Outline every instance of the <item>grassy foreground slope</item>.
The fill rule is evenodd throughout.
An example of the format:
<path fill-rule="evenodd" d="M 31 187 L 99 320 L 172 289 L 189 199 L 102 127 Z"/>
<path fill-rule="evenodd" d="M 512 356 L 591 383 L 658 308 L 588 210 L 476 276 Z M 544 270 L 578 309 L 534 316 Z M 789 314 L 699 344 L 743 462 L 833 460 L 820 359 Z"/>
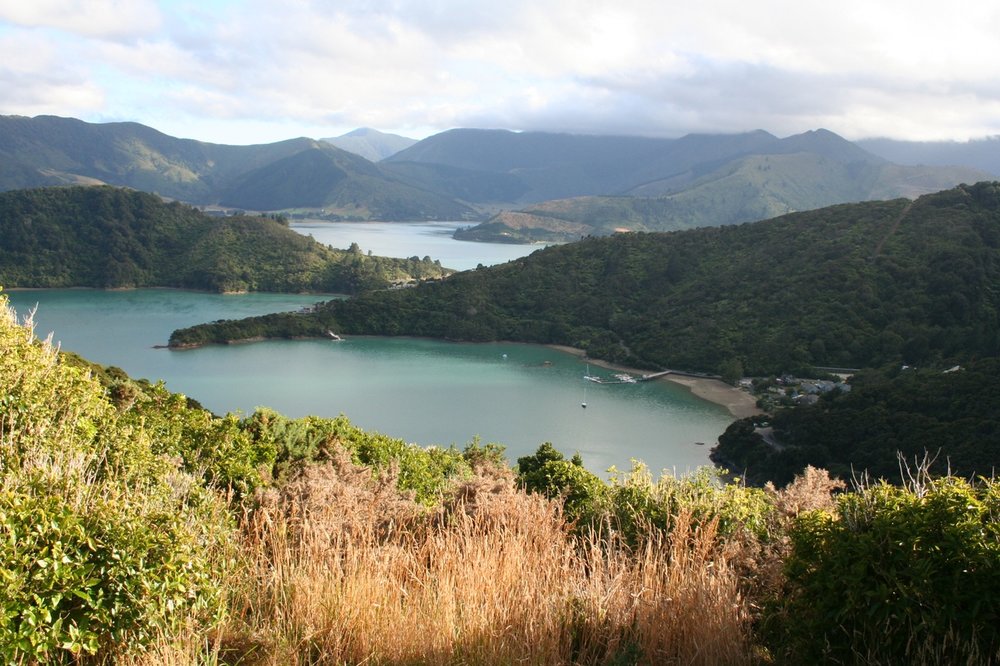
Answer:
<path fill-rule="evenodd" d="M 837 206 L 751 224 L 659 234 L 620 234 L 542 250 L 503 265 L 456 274 L 445 281 L 400 291 L 371 293 L 345 301 L 329 303 L 310 316 L 280 315 L 196 327 L 173 333 L 173 344 L 195 344 L 261 336 L 320 335 L 327 329 L 350 334 L 413 335 L 473 341 L 502 340 L 566 344 L 585 349 L 592 356 L 648 368 L 666 367 L 719 373 L 728 377 L 776 372 L 807 366 L 871 367 L 890 362 L 926 363 L 942 358 L 998 355 L 1000 344 L 1000 183 L 980 183 L 910 200 L 904 199 Z"/>
<path fill-rule="evenodd" d="M 180 203 L 165 203 L 155 195 L 103 186 L 8 191 L 0 194 L 0 283 L 8 287 L 98 287 L 102 288 L 177 287 L 227 292 L 248 291 L 355 293 L 367 289 L 385 287 L 393 283 L 441 276 L 450 272 L 431 260 L 397 259 L 367 256 L 358 251 L 335 250 L 290 230 L 278 220 L 266 217 L 210 217 Z"/>
<path fill-rule="evenodd" d="M 499 460 L 497 447 L 472 444 L 463 451 L 418 448 L 352 427 L 346 419 L 288 419 L 266 409 L 244 419 L 214 416 L 166 389 L 55 351 L 18 323 L 0 294 L 0 657 L 6 663 L 169 664 L 606 664 L 995 663 L 1000 653 L 1000 484 L 918 475 L 909 488 L 873 484 L 830 498 L 840 485 L 813 468 L 783 491 L 715 483 L 708 475 L 653 480 L 640 468 L 606 483 L 546 445 L 518 461 L 516 475 Z"/>

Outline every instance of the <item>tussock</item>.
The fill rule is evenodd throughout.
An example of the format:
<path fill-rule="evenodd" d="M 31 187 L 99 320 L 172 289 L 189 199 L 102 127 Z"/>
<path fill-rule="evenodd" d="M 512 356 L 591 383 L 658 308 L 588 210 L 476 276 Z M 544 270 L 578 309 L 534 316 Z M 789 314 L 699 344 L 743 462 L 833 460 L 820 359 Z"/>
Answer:
<path fill-rule="evenodd" d="M 517 491 L 509 475 L 480 476 L 462 485 L 438 510 L 426 510 L 389 491 L 390 479 L 373 477 L 341 456 L 327 466 L 307 470 L 245 518 L 243 529 L 246 557 L 230 620 L 222 630 L 222 655 L 238 653 L 243 663 L 276 664 L 337 663 L 426 664 L 601 664 L 624 658 L 624 663 L 746 663 L 748 653 L 748 615 L 732 571 L 718 553 L 714 522 L 696 529 L 689 515 L 679 515 L 673 535 L 656 533 L 638 549 L 625 547 L 613 534 L 579 539 L 570 532 L 558 502 Z"/>

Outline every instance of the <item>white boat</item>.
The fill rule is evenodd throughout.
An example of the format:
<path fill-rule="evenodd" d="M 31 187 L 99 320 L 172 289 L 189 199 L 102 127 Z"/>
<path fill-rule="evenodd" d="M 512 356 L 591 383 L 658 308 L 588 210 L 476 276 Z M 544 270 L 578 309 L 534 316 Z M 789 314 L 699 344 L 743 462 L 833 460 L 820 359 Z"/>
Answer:
<path fill-rule="evenodd" d="M 586 374 L 584 375 L 584 379 L 590 381 L 597 383 L 601 383 L 604 381 L 600 377 L 596 376 L 590 374 L 589 369 L 589 363 L 587 366 Z"/>

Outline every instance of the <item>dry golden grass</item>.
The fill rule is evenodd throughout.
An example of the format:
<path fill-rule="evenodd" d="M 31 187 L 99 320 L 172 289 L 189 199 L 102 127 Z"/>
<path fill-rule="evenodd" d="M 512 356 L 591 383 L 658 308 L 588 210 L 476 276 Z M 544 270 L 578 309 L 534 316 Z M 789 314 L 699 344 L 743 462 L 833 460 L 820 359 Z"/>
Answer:
<path fill-rule="evenodd" d="M 592 664 L 621 663 L 736 664 L 749 662 L 749 619 L 735 576 L 719 553 L 713 523 L 696 530 L 688 516 L 679 516 L 672 536 L 654 534 L 641 549 L 630 550 L 612 537 L 581 540 L 571 534 L 557 503 L 517 491 L 508 474 L 481 477 L 463 487 L 447 505 L 430 513 L 392 491 L 392 479 L 374 480 L 341 458 L 326 466 L 307 468 L 280 493 L 266 499 L 244 522 L 245 560 L 240 579 L 233 582 L 232 615 L 213 640 L 218 644 L 208 651 L 221 663 L 260 664 Z M 194 649 L 181 645 L 173 656 L 157 653 L 159 661 L 181 664 Z"/>

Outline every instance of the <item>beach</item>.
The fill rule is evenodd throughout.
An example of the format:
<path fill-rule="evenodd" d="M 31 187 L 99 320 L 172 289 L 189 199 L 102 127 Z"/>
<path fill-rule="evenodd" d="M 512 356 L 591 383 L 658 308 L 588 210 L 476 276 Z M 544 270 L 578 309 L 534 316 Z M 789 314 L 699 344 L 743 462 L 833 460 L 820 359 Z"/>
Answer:
<path fill-rule="evenodd" d="M 718 379 L 698 377 L 671 373 L 663 376 L 662 379 L 685 387 L 698 397 L 724 407 L 736 418 L 745 418 L 762 412 L 756 405 L 756 398 L 751 394 Z M 547 345 L 551 348 L 575 355 L 599 367 L 640 376 L 650 372 L 647 370 L 642 370 L 587 357 L 586 353 L 580 349 L 562 345 Z"/>

